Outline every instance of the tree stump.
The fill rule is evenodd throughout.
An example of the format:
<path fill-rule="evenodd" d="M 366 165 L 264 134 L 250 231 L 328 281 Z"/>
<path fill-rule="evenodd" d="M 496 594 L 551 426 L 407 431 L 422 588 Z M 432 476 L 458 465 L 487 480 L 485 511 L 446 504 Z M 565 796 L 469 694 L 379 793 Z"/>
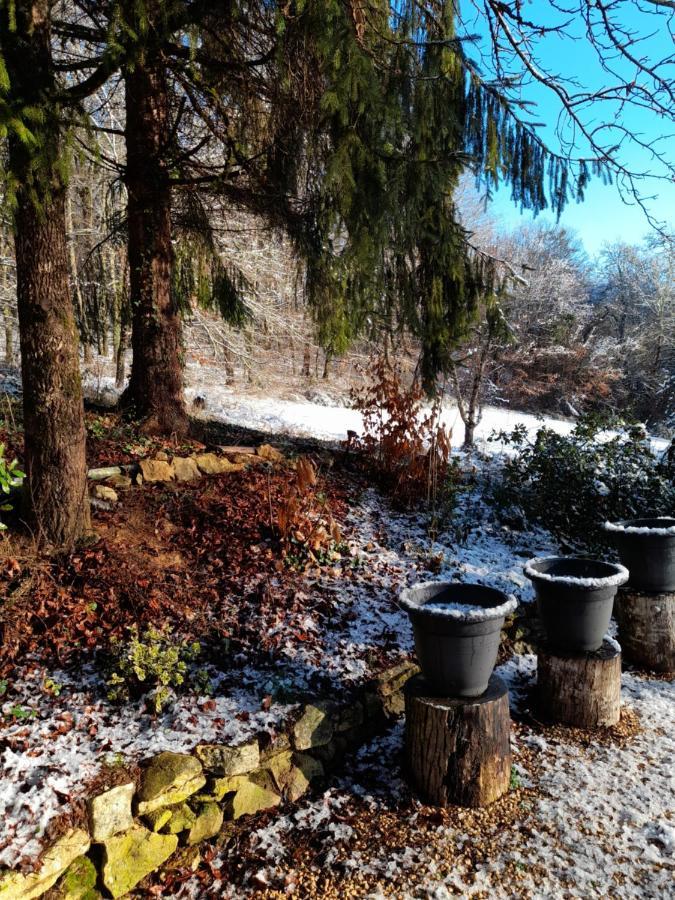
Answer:
<path fill-rule="evenodd" d="M 620 713 L 621 666 L 621 648 L 615 641 L 606 639 L 597 651 L 581 654 L 567 654 L 551 648 L 542 648 L 538 654 L 537 689 L 539 707 L 544 717 L 555 722 L 587 729 L 614 725 L 619 721 Z"/>
<path fill-rule="evenodd" d="M 420 674 L 408 681 L 404 689 L 406 717 L 405 730 L 405 751 L 408 768 L 415 788 L 425 802 L 442 807 L 452 804 L 468 807 L 486 806 L 501 797 L 509 788 L 511 771 L 509 699 L 506 685 L 495 674 L 491 677 L 487 691 L 479 697 L 468 699 L 436 697 Z"/>
<path fill-rule="evenodd" d="M 615 604 L 615 614 L 619 627 L 619 637 L 626 657 L 629 661 L 653 671 L 662 672 L 675 672 L 675 593 L 653 593 L 639 592 L 629 588 L 619 592 Z"/>

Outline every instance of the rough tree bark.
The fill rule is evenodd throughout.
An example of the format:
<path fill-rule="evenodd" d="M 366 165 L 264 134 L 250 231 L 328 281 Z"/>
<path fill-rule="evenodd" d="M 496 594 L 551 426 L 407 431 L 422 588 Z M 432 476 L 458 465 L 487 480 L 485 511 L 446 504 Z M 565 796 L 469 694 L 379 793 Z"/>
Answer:
<path fill-rule="evenodd" d="M 22 366 L 26 479 L 29 518 L 39 541 L 68 547 L 89 528 L 85 449 L 86 436 L 78 356 L 78 339 L 70 291 L 66 230 L 65 187 L 60 176 L 61 133 L 58 112 L 50 99 L 54 92 L 48 1 L 15 3 L 16 28 L 0 20 L 2 48 L 13 92 L 26 105 L 42 110 L 40 122 L 32 121 L 38 149 L 17 139 L 9 140 L 9 168 L 17 182 L 14 230 L 17 273 L 17 290 Z"/>
<path fill-rule="evenodd" d="M 549 650 L 541 649 L 538 654 L 537 689 L 539 706 L 542 716 L 549 720 L 576 727 L 589 729 L 614 725 L 620 719 L 621 650 L 614 641 L 605 640 L 601 648 L 593 653 L 578 655 L 558 655 Z"/>
<path fill-rule="evenodd" d="M 132 319 L 131 340 L 133 355 L 130 381 L 122 402 L 133 407 L 145 419 L 147 429 L 181 436 L 187 432 L 189 424 L 183 394 L 181 326 L 179 311 L 172 297 L 171 280 L 173 257 L 171 237 L 171 187 L 165 157 L 165 142 L 170 130 L 170 107 L 166 75 L 159 53 L 148 51 L 146 56 L 138 58 L 131 69 L 125 73 L 126 105 L 126 140 L 127 156 L 126 183 L 128 194 L 128 252 Z"/>
<path fill-rule="evenodd" d="M 627 659 L 634 663 L 652 671 L 665 672 L 675 672 L 675 593 L 643 593 L 628 588 L 620 590 L 615 603 L 615 613 L 619 627 L 619 638 Z"/>
<path fill-rule="evenodd" d="M 485 694 L 473 699 L 438 698 L 429 693 L 429 686 L 420 675 L 409 680 L 404 688 L 406 717 L 405 732 L 406 761 L 415 786 L 424 801 L 442 807 L 454 804 L 469 807 L 482 807 L 495 801 L 508 790 L 511 776 L 510 729 L 508 691 L 504 683 L 493 674 Z"/>

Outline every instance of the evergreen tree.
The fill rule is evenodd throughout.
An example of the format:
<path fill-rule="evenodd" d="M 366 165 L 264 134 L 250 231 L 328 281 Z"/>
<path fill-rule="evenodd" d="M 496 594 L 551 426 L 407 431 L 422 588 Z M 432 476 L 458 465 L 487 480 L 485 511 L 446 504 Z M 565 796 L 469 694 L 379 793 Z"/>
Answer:
<path fill-rule="evenodd" d="M 67 163 L 60 91 L 56 83 L 51 50 L 50 4 L 44 0 L 4 0 L 0 4 L 0 136 L 7 139 L 7 155 L 1 164 L 6 199 L 13 214 L 22 367 L 27 510 L 38 540 L 69 545 L 88 528 L 89 517 L 86 484 L 85 432 L 78 355 L 78 341 L 69 285 L 65 221 L 65 198 Z"/>

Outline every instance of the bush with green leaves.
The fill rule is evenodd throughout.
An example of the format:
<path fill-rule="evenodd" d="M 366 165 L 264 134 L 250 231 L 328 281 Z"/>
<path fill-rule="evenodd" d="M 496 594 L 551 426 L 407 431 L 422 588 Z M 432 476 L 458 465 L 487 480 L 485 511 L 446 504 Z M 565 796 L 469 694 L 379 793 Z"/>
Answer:
<path fill-rule="evenodd" d="M 493 486 L 493 496 L 504 518 L 514 524 L 537 523 L 547 528 L 571 549 L 595 552 L 605 550 L 611 545 L 601 528 L 604 521 L 643 516 L 675 514 L 675 441 L 665 453 L 655 453 L 643 427 L 588 414 L 579 420 L 569 435 L 562 435 L 546 427 L 541 427 L 532 441 L 524 426 L 518 426 L 511 432 L 494 434 L 491 440 L 499 440 L 514 451 L 504 464 L 500 477 Z"/>
<path fill-rule="evenodd" d="M 9 463 L 5 457 L 5 445 L 0 442 L 0 490 L 3 494 L 8 495 L 12 488 L 17 486 L 21 479 L 25 477 L 23 472 L 19 468 L 18 460 L 14 459 Z M 0 512 L 9 512 L 12 508 L 12 503 L 0 503 Z M 0 531 L 4 531 L 8 527 L 0 521 Z"/>
<path fill-rule="evenodd" d="M 125 641 L 113 640 L 110 656 L 106 666 L 108 675 L 106 682 L 109 700 L 121 702 L 145 695 L 149 705 L 155 713 L 159 713 L 171 698 L 174 690 L 191 690 L 203 694 L 211 693 L 207 672 L 193 668 L 201 652 L 200 643 L 175 639 L 167 629 L 158 630 L 150 626 L 141 636 L 136 625 L 129 628 L 130 638 Z"/>
<path fill-rule="evenodd" d="M 24 477 L 24 473 L 19 469 L 18 461 L 14 459 L 8 462 L 5 456 L 5 444 L 0 442 L 0 490 L 4 495 L 9 495 L 11 489 Z M 5 502 L 0 505 L 0 511 L 10 511 L 13 506 L 9 503 Z M 0 531 L 5 530 L 6 526 L 0 520 Z"/>

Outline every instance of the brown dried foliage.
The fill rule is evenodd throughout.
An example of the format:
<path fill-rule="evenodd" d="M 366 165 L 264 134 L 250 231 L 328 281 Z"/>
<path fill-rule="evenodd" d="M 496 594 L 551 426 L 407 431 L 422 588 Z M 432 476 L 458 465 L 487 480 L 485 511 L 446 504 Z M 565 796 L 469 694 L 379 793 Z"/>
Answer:
<path fill-rule="evenodd" d="M 341 541 L 341 530 L 331 515 L 325 495 L 321 490 L 319 478 L 315 466 L 308 457 L 301 456 L 296 461 L 294 478 L 289 484 L 277 507 L 274 525 L 282 546 L 284 556 L 296 555 L 299 549 L 310 563 L 317 563 L 317 555 L 327 551 Z"/>
<path fill-rule="evenodd" d="M 371 368 L 372 385 L 352 395 L 355 406 L 363 415 L 363 436 L 349 432 L 348 447 L 360 453 L 365 464 L 376 477 L 381 486 L 404 507 L 409 508 L 422 501 L 433 502 L 448 475 L 451 440 L 451 432 L 443 426 L 440 416 L 441 408 L 438 399 L 427 412 L 424 407 L 426 396 L 417 380 L 408 388 L 404 387 L 400 369 L 378 359 Z"/>

